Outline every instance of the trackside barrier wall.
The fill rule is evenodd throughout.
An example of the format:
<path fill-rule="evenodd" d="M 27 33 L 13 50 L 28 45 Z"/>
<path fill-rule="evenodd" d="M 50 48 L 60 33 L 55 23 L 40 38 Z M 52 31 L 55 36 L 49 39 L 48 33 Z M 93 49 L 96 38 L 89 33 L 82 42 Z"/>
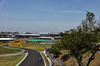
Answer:
<path fill-rule="evenodd" d="M 53 57 L 49 52 L 50 48 L 48 48 L 48 50 L 47 48 L 45 52 L 44 50 L 44 53 L 48 60 L 50 64 L 50 66 L 53 66 L 54 65 L 54 61 Z"/>
<path fill-rule="evenodd" d="M 47 59 L 49 62 L 50 63 L 49 66 L 53 66 L 50 64 L 52 64 L 51 60 L 48 58 L 45 52 L 46 51 L 43 52 L 44 54 L 47 58 Z"/>
<path fill-rule="evenodd" d="M 45 61 L 43 56 L 42 56 L 45 63 L 45 66 L 49 66 L 48 65 Z M 42 52 L 45 57 L 47 58 L 44 52 Z M 47 62 L 49 63 L 48 59 Z"/>

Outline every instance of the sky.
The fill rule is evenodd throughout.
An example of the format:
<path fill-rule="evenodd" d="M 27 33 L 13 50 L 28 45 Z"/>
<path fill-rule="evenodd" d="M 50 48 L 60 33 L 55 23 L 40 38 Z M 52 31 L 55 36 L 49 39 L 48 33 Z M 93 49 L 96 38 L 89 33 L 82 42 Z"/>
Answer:
<path fill-rule="evenodd" d="M 8 32 L 6 31 L 13 32 L 31 32 L 35 33 L 44 32 L 50 32 L 54 33 L 59 32 L 64 32 L 64 31 L 76 28 L 77 26 L 81 24 L 82 20 L 85 20 L 86 19 L 86 15 L 87 11 L 91 12 L 95 14 L 95 19 L 98 20 L 99 20 L 100 14 L 100 0 L 0 0 L 0 31 Z"/>

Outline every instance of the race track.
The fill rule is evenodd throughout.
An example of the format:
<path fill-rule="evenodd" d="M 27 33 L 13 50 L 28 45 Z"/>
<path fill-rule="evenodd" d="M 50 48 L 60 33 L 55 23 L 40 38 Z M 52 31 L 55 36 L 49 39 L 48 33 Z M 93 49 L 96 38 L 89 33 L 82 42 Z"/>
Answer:
<path fill-rule="evenodd" d="M 44 63 L 43 58 L 41 62 L 38 62 L 38 59 L 41 58 L 42 58 L 39 52 L 35 50 L 27 49 L 23 49 L 26 50 L 28 52 L 28 56 L 26 58 L 19 66 L 44 66 Z"/>
<path fill-rule="evenodd" d="M 28 52 L 28 54 L 24 61 L 18 66 L 45 66 L 44 61 L 41 55 L 38 51 L 30 49 L 22 48 L 18 48 L 20 49 L 22 49 Z M 38 62 L 39 57 L 40 58 L 42 58 L 42 61 L 40 62 Z M 4 46 L 9 47 L 11 46 L 6 45 L 2 45 Z M 10 47 L 12 48 L 16 48 L 18 47 Z"/>

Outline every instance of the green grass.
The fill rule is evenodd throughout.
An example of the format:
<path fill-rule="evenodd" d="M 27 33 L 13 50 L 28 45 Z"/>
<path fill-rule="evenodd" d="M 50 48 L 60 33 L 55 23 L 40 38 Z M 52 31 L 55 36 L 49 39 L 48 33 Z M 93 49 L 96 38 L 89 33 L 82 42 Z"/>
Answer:
<path fill-rule="evenodd" d="M 24 50 L 18 49 L 17 49 L 6 47 L 0 46 L 0 54 L 8 54 L 17 53 L 22 51 Z"/>
<path fill-rule="evenodd" d="M 0 57 L 0 66 L 14 66 L 18 63 L 24 58 L 25 54 L 21 54 L 23 55 L 12 56 L 4 57 Z"/>

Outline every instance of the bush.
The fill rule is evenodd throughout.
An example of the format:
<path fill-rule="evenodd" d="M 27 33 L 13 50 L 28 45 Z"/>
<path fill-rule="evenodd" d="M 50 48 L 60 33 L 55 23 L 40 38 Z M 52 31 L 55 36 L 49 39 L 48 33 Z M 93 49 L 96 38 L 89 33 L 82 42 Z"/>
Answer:
<path fill-rule="evenodd" d="M 51 53 L 55 53 L 53 54 L 57 56 L 60 52 L 60 51 L 59 47 L 55 46 L 51 48 L 49 52 Z"/>

